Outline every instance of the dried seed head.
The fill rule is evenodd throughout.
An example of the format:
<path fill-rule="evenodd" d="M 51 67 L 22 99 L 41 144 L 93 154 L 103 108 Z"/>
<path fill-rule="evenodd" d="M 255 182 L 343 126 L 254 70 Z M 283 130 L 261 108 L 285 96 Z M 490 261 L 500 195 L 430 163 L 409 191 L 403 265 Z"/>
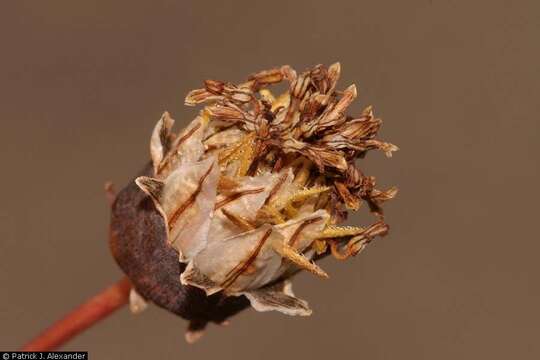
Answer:
<path fill-rule="evenodd" d="M 250 76 L 245 83 L 238 85 L 212 80 L 205 81 L 204 88 L 191 91 L 186 98 L 186 105 L 208 103 L 197 118 L 178 135 L 171 133 L 173 121 L 166 112 L 156 125 L 150 144 L 153 173 L 136 178 L 136 184 L 151 198 L 165 225 L 167 245 L 176 251 L 182 271 L 179 281 L 187 288 L 192 286 L 203 290 L 207 296 L 246 297 L 255 309 L 261 311 L 276 310 L 291 315 L 309 315 L 311 311 L 305 301 L 296 298 L 287 279 L 302 268 L 322 278 L 329 277 L 313 260 L 330 253 L 340 260 L 357 254 L 375 237 L 385 235 L 388 231 L 380 205 L 396 195 L 396 187 L 383 191 L 375 189 L 375 178 L 364 176 L 354 162 L 369 150 L 380 149 L 389 156 L 398 149 L 394 145 L 375 139 L 382 122 L 374 117 L 370 106 L 357 119 L 346 115 L 347 108 L 358 95 L 354 84 L 341 92 L 334 90 L 341 70 L 338 62 L 328 68 L 319 65 L 299 75 L 289 66 L 262 71 Z M 365 201 L 376 217 L 375 223 L 365 228 L 339 227 L 349 210 L 358 210 Z M 267 87 L 284 80 L 289 82 L 289 91 L 275 97 Z M 139 302 L 133 306 L 140 308 L 140 297 L 133 296 Z"/>

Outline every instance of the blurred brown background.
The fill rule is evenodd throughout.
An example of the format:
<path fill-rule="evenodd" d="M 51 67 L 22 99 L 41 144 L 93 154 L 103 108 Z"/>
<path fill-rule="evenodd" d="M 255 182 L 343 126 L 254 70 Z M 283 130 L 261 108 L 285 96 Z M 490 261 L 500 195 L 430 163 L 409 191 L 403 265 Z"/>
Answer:
<path fill-rule="evenodd" d="M 539 152 L 539 6 L 537 1 L 306 1 L 3 1 L 0 12 L 0 147 L 2 202 L 0 209 L 0 350 L 14 349 L 65 312 L 121 276 L 107 249 L 108 208 L 102 188 L 107 179 L 122 187 L 148 158 L 149 133 L 163 110 L 168 110 L 183 125 L 198 111 L 183 106 L 184 95 L 210 77 L 237 82 L 257 70 L 287 63 L 300 70 L 318 63 L 342 62 L 341 88 L 356 82 L 360 93 L 354 112 L 371 103 L 385 122 L 380 136 L 402 148 L 391 160 L 373 152 L 363 164 L 366 172 L 376 176 L 382 186 L 399 185 L 400 195 L 386 207 L 392 234 L 373 243 L 367 251 L 346 264 L 328 259 L 322 264 L 332 278 L 323 282 L 305 273 L 295 281 L 296 293 L 309 300 L 315 312 L 311 318 L 291 318 L 275 313 L 242 312 L 227 329 L 211 326 L 205 338 L 192 347 L 183 342 L 185 321 L 154 307 L 136 317 L 124 309 L 68 344 L 65 350 L 89 350 L 93 359 L 255 359 L 297 358 L 434 359 L 539 359 L 540 315 L 538 208 Z"/>

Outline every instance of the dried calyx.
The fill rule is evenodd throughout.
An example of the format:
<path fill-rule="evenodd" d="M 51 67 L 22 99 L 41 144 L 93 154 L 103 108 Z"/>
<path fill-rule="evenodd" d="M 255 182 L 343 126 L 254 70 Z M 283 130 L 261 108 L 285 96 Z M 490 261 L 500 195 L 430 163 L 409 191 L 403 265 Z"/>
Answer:
<path fill-rule="evenodd" d="M 222 296 L 246 296 L 257 311 L 275 310 L 291 315 L 309 315 L 311 311 L 306 301 L 296 298 L 291 290 L 290 276 L 302 269 L 324 278 L 329 276 L 312 260 L 330 253 L 339 260 L 358 254 L 374 237 L 385 235 L 388 231 L 380 204 L 396 196 L 397 189 L 379 190 L 375 188 L 375 179 L 362 173 L 355 163 L 355 159 L 363 157 L 368 150 L 377 149 L 390 156 L 398 147 L 374 138 L 382 123 L 368 106 L 358 117 L 347 116 L 346 111 L 357 95 L 354 84 L 342 91 L 336 89 L 341 66 L 337 63 L 327 67 L 320 65 L 298 75 L 289 65 L 260 72 L 249 77 L 247 81 L 238 85 L 207 79 L 203 88 L 191 91 L 184 102 L 188 105 L 206 104 L 197 117 L 179 134 L 172 133 L 173 120 L 166 112 L 158 122 L 151 137 L 152 175 L 137 177 L 136 183 L 150 198 L 163 218 L 168 245 L 177 251 L 179 263 L 185 264 L 178 282 L 201 289 L 209 296 L 218 293 Z M 339 226 L 345 219 L 349 210 L 357 211 L 364 204 L 375 216 L 374 223 L 366 227 Z M 289 90 L 275 97 L 267 87 L 283 81 L 289 82 Z"/>

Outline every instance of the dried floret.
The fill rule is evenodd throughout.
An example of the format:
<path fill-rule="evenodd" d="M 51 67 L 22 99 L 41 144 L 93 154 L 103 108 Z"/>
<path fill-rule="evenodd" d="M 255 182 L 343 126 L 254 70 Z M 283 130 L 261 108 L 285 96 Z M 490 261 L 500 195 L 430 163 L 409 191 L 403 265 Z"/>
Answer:
<path fill-rule="evenodd" d="M 358 94 L 354 84 L 342 91 L 337 91 L 336 86 L 341 70 L 338 62 L 327 68 L 322 64 L 299 74 L 288 66 L 262 71 L 248 77 L 246 82 L 237 85 L 222 81 L 206 80 L 203 88 L 191 91 L 186 98 L 186 105 L 206 104 L 197 117 L 179 134 L 172 133 L 173 121 L 166 112 L 156 125 L 150 141 L 152 172 L 136 179 L 136 183 L 152 200 L 163 219 L 168 245 L 176 251 L 181 274 L 177 281 L 187 288 L 198 287 L 210 298 L 218 295 L 225 299 L 245 296 L 257 311 L 276 310 L 289 315 L 309 315 L 311 311 L 306 301 L 299 299 L 293 294 L 289 278 L 301 269 L 326 279 L 329 275 L 314 262 L 328 253 L 341 260 L 357 254 L 374 238 L 388 233 L 381 207 L 382 203 L 396 196 L 397 189 L 375 190 L 375 179 L 362 173 L 355 161 L 371 149 L 380 149 L 390 156 L 398 147 L 375 138 L 382 123 L 369 107 L 358 117 L 347 116 L 347 109 Z M 372 225 L 365 227 L 340 226 L 349 211 L 357 211 L 365 201 L 377 219 Z M 275 96 L 268 87 L 286 80 L 290 85 L 286 93 Z M 132 294 L 132 309 L 138 311 L 143 308 L 144 294 Z M 205 320 L 200 316 L 192 319 L 190 337 L 204 326 Z"/>

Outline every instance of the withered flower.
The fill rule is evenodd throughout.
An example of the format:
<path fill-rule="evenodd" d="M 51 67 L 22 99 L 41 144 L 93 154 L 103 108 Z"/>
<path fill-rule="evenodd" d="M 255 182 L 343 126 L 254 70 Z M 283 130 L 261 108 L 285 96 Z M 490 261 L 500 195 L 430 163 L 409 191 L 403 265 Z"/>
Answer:
<path fill-rule="evenodd" d="M 328 278 L 327 273 L 314 262 L 328 253 L 341 260 L 357 254 L 375 237 L 385 235 L 388 231 L 380 204 L 396 195 L 397 189 L 377 190 L 373 177 L 365 176 L 354 162 L 370 149 L 380 149 L 389 157 L 398 147 L 375 138 L 382 123 L 368 106 L 358 117 L 347 116 L 346 111 L 358 94 L 353 84 L 343 91 L 335 90 L 340 74 L 340 64 L 336 63 L 327 68 L 321 64 L 298 75 L 289 65 L 250 75 L 246 82 L 237 85 L 207 79 L 203 88 L 191 91 L 184 102 L 191 106 L 205 104 L 199 115 L 178 135 L 172 131 L 174 120 L 165 112 L 156 125 L 150 140 L 151 163 L 136 180 L 119 194 L 113 207 L 111 248 L 115 258 L 134 285 L 130 298 L 132 311 L 139 311 L 150 301 L 191 321 L 186 338 L 194 341 L 208 322 L 222 323 L 249 304 L 258 311 L 276 310 L 289 315 L 308 315 L 312 312 L 306 301 L 298 298 L 292 292 L 290 277 L 300 270 L 306 270 L 321 278 Z M 339 226 L 346 218 L 348 210 L 359 210 L 364 202 L 375 217 L 374 223 L 365 227 Z M 283 81 L 289 82 L 289 90 L 277 97 L 267 87 Z"/>

